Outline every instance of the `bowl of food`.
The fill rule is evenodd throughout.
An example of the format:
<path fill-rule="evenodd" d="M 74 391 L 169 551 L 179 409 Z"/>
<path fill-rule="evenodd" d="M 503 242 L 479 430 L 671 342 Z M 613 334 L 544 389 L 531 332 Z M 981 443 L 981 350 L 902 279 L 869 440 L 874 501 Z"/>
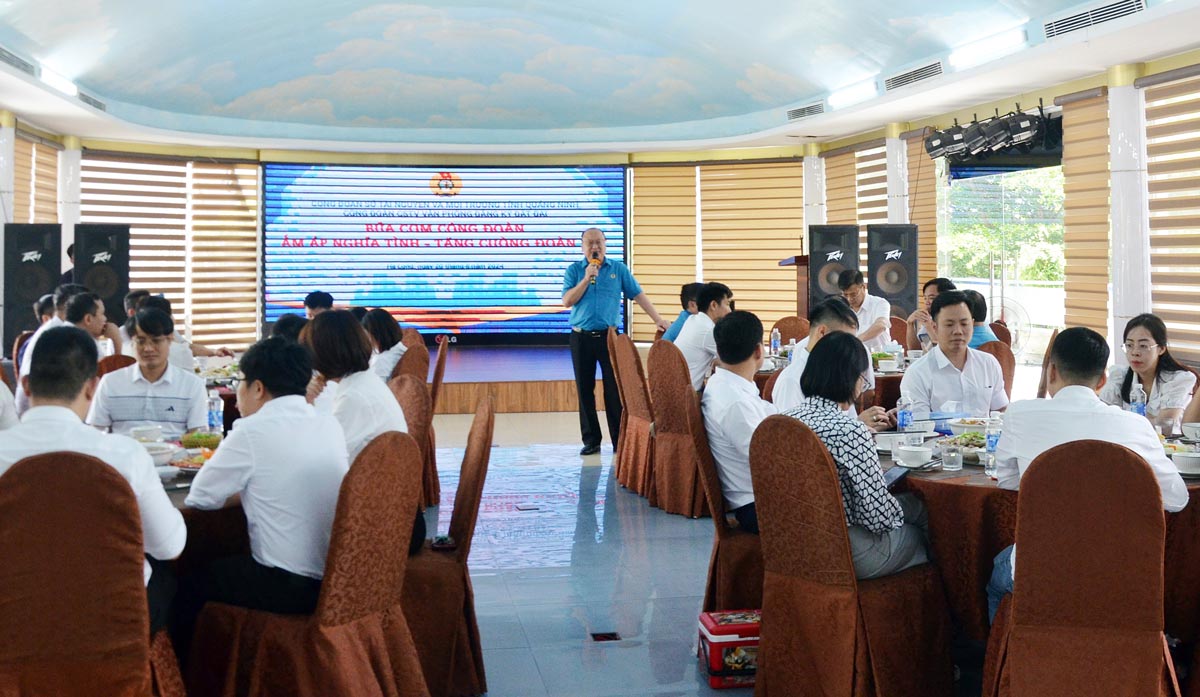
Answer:
<path fill-rule="evenodd" d="M 129 433 L 130 437 L 142 443 L 159 442 L 163 440 L 163 436 L 162 427 L 158 425 L 148 425 L 146 426 L 140 426 L 130 429 Z"/>
<path fill-rule="evenodd" d="M 1182 424 L 1182 430 L 1186 438 L 1193 440 L 1200 440 L 1200 423 L 1186 423 Z"/>
<path fill-rule="evenodd" d="M 960 418 L 947 421 L 947 423 L 953 435 L 958 436 L 971 432 L 983 433 L 987 425 L 987 419 L 979 418 Z"/>
<path fill-rule="evenodd" d="M 219 445 L 224 436 L 219 432 L 201 431 L 196 431 L 183 435 L 180 441 L 182 446 L 187 449 L 201 448 L 214 449 Z"/>
<path fill-rule="evenodd" d="M 1171 456 L 1180 473 L 1185 474 L 1200 475 L 1200 452 L 1176 452 Z"/>
<path fill-rule="evenodd" d="M 922 446 L 916 446 L 902 445 L 895 448 L 895 459 L 901 464 L 908 467 L 919 467 L 929 462 L 933 459 L 933 448 Z"/>
<path fill-rule="evenodd" d="M 871 359 L 874 370 L 880 370 L 880 360 L 894 360 L 894 355 L 887 352 L 873 352 L 871 355 Z"/>
<path fill-rule="evenodd" d="M 181 448 L 173 443 L 161 443 L 145 442 L 141 444 L 151 456 L 154 462 L 155 466 L 164 466 L 168 464 L 174 456 Z"/>

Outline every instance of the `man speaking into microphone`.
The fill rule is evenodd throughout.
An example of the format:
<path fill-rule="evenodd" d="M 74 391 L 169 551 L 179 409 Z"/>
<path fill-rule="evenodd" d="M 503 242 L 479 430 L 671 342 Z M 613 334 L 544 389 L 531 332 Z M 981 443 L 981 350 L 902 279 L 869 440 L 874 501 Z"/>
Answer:
<path fill-rule="evenodd" d="M 570 265 L 565 272 L 562 298 L 564 306 L 571 309 L 570 322 L 572 329 L 570 345 L 579 405 L 580 426 L 583 445 L 581 456 L 599 453 L 602 436 L 595 404 L 595 373 L 597 361 L 601 366 L 606 414 L 614 451 L 617 445 L 621 413 L 620 398 L 608 351 L 607 329 L 618 325 L 622 309 L 621 295 L 632 298 L 661 329 L 666 330 L 670 325 L 657 311 L 624 263 L 607 258 L 604 232 L 594 227 L 583 231 L 581 244 L 584 258 Z"/>

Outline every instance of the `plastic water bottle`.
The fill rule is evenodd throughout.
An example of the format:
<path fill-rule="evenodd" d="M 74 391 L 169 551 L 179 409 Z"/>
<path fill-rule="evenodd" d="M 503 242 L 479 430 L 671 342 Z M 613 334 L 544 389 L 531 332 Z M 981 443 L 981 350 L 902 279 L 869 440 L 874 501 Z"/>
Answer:
<path fill-rule="evenodd" d="M 897 400 L 897 431 L 903 432 L 913 424 L 912 400 L 903 395 Z"/>
<path fill-rule="evenodd" d="M 1002 430 L 1002 419 L 993 417 L 988 419 L 987 425 L 985 429 L 986 456 L 984 474 L 994 480 L 997 476 L 996 451 Z"/>
<path fill-rule="evenodd" d="M 1147 400 L 1147 396 L 1139 381 L 1135 375 L 1130 391 L 1130 395 L 1129 399 L 1130 403 L 1129 411 L 1136 413 L 1142 416 L 1146 416 Z"/>
<path fill-rule="evenodd" d="M 790 339 L 788 346 L 789 365 L 793 362 L 796 354 L 797 346 L 795 339 Z"/>
<path fill-rule="evenodd" d="M 224 401 L 217 389 L 211 389 L 208 393 L 208 428 L 210 432 L 222 433 L 224 429 Z"/>
<path fill-rule="evenodd" d="M 773 328 L 770 337 L 770 354 L 774 356 L 778 356 L 781 348 L 781 334 L 778 328 Z"/>

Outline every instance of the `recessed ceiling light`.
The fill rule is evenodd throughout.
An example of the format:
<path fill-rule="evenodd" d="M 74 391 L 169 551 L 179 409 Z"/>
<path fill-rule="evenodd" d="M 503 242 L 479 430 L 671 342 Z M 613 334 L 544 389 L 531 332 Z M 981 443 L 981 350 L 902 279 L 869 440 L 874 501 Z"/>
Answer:
<path fill-rule="evenodd" d="M 42 65 L 39 76 L 42 82 L 54 89 L 67 95 L 73 97 L 78 95 L 78 88 L 74 83 L 65 77 L 43 66 Z"/>
<path fill-rule="evenodd" d="M 1028 45 L 1026 32 L 1024 28 L 1016 28 L 966 44 L 953 50 L 948 58 L 949 64 L 958 70 L 967 69 L 1016 52 Z"/>
<path fill-rule="evenodd" d="M 841 108 L 870 100 L 878 95 L 878 88 L 873 77 L 872 79 L 840 89 L 830 94 L 827 99 L 829 106 L 834 109 Z"/>

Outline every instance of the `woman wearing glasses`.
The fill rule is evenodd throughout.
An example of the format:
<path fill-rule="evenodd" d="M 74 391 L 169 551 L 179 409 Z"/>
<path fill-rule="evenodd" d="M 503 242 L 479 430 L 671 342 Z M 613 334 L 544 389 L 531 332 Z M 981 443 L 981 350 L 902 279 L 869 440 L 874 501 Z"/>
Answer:
<path fill-rule="evenodd" d="M 1148 313 L 1135 316 L 1124 328 L 1123 347 L 1129 366 L 1113 366 L 1109 371 L 1107 381 L 1100 392 L 1101 399 L 1107 403 L 1125 408 L 1129 408 L 1131 391 L 1135 375 L 1147 396 L 1147 415 L 1157 422 L 1178 420 L 1188 403 L 1196 382 L 1196 377 L 1170 354 L 1165 324 L 1157 316 Z"/>

